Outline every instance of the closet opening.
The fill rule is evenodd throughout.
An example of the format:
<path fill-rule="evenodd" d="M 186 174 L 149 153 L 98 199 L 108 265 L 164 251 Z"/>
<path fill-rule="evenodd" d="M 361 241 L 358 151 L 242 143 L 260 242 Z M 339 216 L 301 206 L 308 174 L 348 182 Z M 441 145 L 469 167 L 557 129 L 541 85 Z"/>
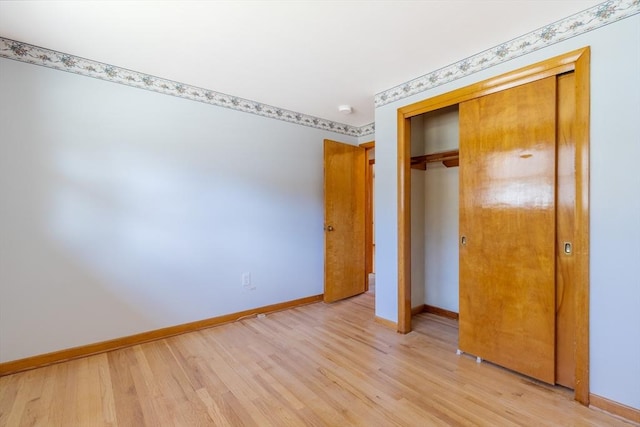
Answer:
<path fill-rule="evenodd" d="M 411 117 L 411 255 L 411 300 L 412 314 L 428 312 L 454 319 L 458 319 L 458 282 L 459 254 L 457 242 L 458 238 L 458 200 L 459 182 L 458 173 L 459 131 L 458 106 L 454 105 Z"/>
<path fill-rule="evenodd" d="M 411 313 L 419 310 L 421 301 L 425 304 L 422 310 L 432 301 L 452 308 L 432 306 L 455 314 L 455 306 L 445 300 L 429 299 L 436 296 L 427 294 L 433 289 L 428 284 L 428 270 L 440 268 L 437 264 L 430 267 L 427 256 L 431 243 L 429 239 L 437 235 L 438 230 L 431 228 L 429 233 L 424 229 L 428 226 L 425 216 L 426 210 L 436 202 L 416 199 L 418 193 L 427 196 L 426 185 L 433 185 L 425 177 L 425 172 L 438 171 L 435 167 L 429 169 L 429 164 L 436 163 L 438 158 L 452 166 L 459 162 L 459 203 L 478 202 L 470 194 L 476 193 L 486 195 L 487 206 L 502 205 L 508 211 L 512 208 L 511 203 L 518 198 L 504 198 L 514 194 L 510 184 L 520 182 L 522 177 L 517 172 L 520 159 L 528 162 L 523 172 L 538 176 L 537 169 L 531 169 L 532 163 L 525 159 L 547 158 L 550 162 L 539 164 L 544 168 L 545 184 L 534 186 L 539 189 L 548 187 L 547 180 L 556 190 L 541 193 L 541 199 L 553 205 L 542 229 L 552 229 L 552 234 L 546 233 L 541 247 L 545 248 L 545 270 L 555 275 L 549 283 L 556 287 L 551 298 L 546 290 L 543 304 L 536 304 L 547 320 L 528 324 L 525 329 L 533 334 L 539 332 L 531 328 L 531 324 L 545 324 L 546 337 L 551 336 L 549 351 L 544 352 L 545 360 L 555 358 L 558 352 L 567 352 L 567 347 L 558 351 L 559 344 L 552 341 L 561 335 L 556 330 L 563 322 L 557 316 L 559 309 L 554 302 L 572 308 L 574 317 L 572 344 L 568 349 L 575 363 L 573 370 L 575 399 L 585 405 L 589 404 L 589 170 L 589 78 L 590 49 L 586 47 L 581 49 L 413 104 L 398 109 L 398 332 L 407 333 L 411 331 Z M 469 284 L 469 274 L 483 273 L 475 267 L 482 264 L 478 260 L 488 260 L 492 268 L 500 269 L 499 262 L 476 253 L 470 258 L 466 258 L 471 252 L 476 251 L 478 242 L 488 242 L 486 233 L 481 235 L 487 217 L 485 211 L 469 211 L 458 225 L 466 228 L 471 224 L 471 236 L 459 229 L 457 238 L 453 239 L 464 262 L 460 261 L 458 281 Z M 552 123 L 543 126 L 552 126 L 552 132 L 545 131 L 545 138 L 554 140 L 549 151 L 542 152 L 534 145 L 527 145 L 531 138 L 524 135 L 523 151 L 506 157 L 502 141 L 494 145 L 492 132 L 480 132 L 477 137 L 471 136 L 478 127 L 493 126 L 504 135 L 510 135 L 511 129 L 531 128 L 535 139 L 536 125 L 528 125 L 533 121 L 548 121 L 545 117 L 551 117 Z M 466 329 L 464 345 L 474 350 L 462 350 L 469 353 L 485 351 L 468 342 L 468 337 L 477 335 L 468 329 L 469 319 L 476 323 L 479 316 L 489 328 L 496 325 L 499 333 L 505 332 L 501 328 L 512 323 L 500 318 L 503 311 L 495 309 L 475 316 L 469 307 L 478 310 L 477 298 L 484 299 L 489 286 L 477 294 L 477 289 L 461 298 L 458 294 L 458 307 L 461 329 Z M 438 144 L 433 140 L 427 140 L 425 122 L 436 122 L 448 113 L 453 117 L 456 109 L 461 128 L 465 130 L 464 138 L 460 135 L 460 157 L 455 159 L 453 146 L 441 147 L 447 151 L 431 152 L 427 144 Z M 520 355 L 506 354 L 498 346 L 486 351 L 494 357 L 505 357 L 504 366 L 523 357 L 535 364 L 538 360 L 521 350 L 531 343 L 525 338 L 522 342 L 525 346 L 520 349 Z M 546 97 L 544 101 L 548 107 L 544 116 L 533 114 L 534 119 L 529 121 L 524 111 L 536 112 L 537 99 L 534 95 L 543 89 L 547 93 L 551 90 L 552 98 Z M 490 167 L 483 168 L 470 167 L 477 157 L 483 157 L 486 165 L 500 165 L 515 159 L 512 169 L 499 167 L 493 173 Z M 472 191 L 467 188 L 466 168 L 486 181 Z M 559 187 L 569 183 L 572 191 L 569 216 L 563 209 L 569 205 L 559 195 Z M 526 322 L 527 302 L 520 302 L 508 313 Z M 562 384 L 562 380 L 554 373 L 553 361 L 550 370 L 545 368 L 540 376 L 546 382 Z M 507 102 L 505 110 L 510 111 L 511 125 L 503 121 L 503 109 L 487 108 L 495 102 Z M 557 222 L 556 218 L 562 215 L 571 218 L 569 238 L 560 236 L 566 227 Z M 528 298 L 537 293 L 534 283 L 521 280 L 524 285 L 519 287 Z M 493 120 L 493 116 L 483 116 L 485 111 L 500 111 L 501 120 Z M 522 95 L 492 97 L 493 94 L 505 93 L 514 89 L 511 93 Z M 570 283 L 573 288 L 569 299 L 563 287 Z M 512 253 L 507 251 L 501 256 L 507 265 Z M 573 148 L 568 158 L 563 148 L 568 144 Z M 481 218 L 479 225 L 469 223 L 468 218 Z M 520 88 L 534 83 L 531 90 L 519 92 Z M 525 265 L 533 271 L 539 272 L 537 265 Z M 573 171 L 572 176 L 563 175 L 562 169 Z M 463 151 L 462 143 L 476 149 Z M 491 343 L 493 337 L 490 333 L 484 343 Z M 540 86 L 536 83 L 544 80 L 551 83 Z M 501 233 L 499 226 L 493 234 L 500 235 L 509 233 Z M 499 337 L 505 343 L 509 343 L 504 334 Z M 568 241 L 572 251 L 564 250 Z M 482 275 L 482 282 L 486 285 L 488 278 Z M 537 373 L 522 372 L 537 378 Z M 562 159 L 560 153 L 565 157 L 557 165 L 555 159 Z M 462 126 L 464 105 L 464 122 L 468 125 Z M 510 282 L 501 278 L 503 285 Z M 502 182 L 494 180 L 503 176 Z M 548 217 L 555 221 L 548 224 Z M 549 328 L 549 321 L 556 325 Z M 506 335 L 515 333 L 513 328 Z M 439 127 L 430 123 L 434 130 Z M 520 251 L 513 251 L 514 257 Z M 494 149 L 496 156 L 490 155 Z M 549 163 L 554 169 L 548 169 Z"/>

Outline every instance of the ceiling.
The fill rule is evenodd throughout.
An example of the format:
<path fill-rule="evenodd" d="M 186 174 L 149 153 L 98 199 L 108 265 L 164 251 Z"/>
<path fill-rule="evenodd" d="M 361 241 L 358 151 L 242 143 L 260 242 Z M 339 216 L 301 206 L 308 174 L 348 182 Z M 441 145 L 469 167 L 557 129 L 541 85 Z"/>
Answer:
<path fill-rule="evenodd" d="M 355 1 L 278 1 L 274 0 L 240 1 L 0 1 L 0 36 L 141 72 L 354 126 L 362 126 L 373 122 L 375 94 L 490 48 L 598 4 L 602 0 L 495 0 Z M 348 116 L 337 111 L 340 104 L 350 104 L 354 111 Z"/>

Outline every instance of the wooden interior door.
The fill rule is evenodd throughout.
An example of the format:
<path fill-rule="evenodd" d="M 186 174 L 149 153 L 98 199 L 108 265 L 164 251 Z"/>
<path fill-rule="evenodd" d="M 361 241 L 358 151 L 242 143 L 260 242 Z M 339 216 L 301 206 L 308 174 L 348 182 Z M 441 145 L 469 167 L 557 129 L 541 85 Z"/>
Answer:
<path fill-rule="evenodd" d="M 459 347 L 463 351 L 546 382 L 555 383 L 555 247 L 556 203 L 555 198 L 556 160 L 556 80 L 554 76 L 460 103 L 460 290 Z"/>
<path fill-rule="evenodd" d="M 328 140 L 324 140 L 324 149 L 325 247 L 325 273 L 324 302 L 332 302 L 365 292 L 365 196 L 366 192 L 365 179 L 366 158 L 364 148 Z"/>

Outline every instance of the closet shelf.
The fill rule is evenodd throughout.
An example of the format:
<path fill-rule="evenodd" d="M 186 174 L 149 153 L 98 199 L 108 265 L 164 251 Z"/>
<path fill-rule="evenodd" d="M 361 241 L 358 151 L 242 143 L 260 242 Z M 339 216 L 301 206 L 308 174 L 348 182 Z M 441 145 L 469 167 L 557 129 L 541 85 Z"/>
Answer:
<path fill-rule="evenodd" d="M 411 168 L 414 169 L 426 170 L 427 163 L 442 162 L 444 166 L 449 167 L 454 167 L 459 166 L 459 150 L 455 149 L 457 150 L 453 150 L 436 153 L 425 155 L 411 157 Z"/>

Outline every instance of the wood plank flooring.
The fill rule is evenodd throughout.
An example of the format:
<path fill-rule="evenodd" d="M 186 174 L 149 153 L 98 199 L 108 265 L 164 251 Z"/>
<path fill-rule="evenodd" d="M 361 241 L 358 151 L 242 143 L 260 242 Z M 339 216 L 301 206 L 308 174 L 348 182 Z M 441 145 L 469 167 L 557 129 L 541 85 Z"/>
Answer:
<path fill-rule="evenodd" d="M 628 426 L 632 424 L 573 402 L 571 391 L 545 385 L 488 363 L 477 364 L 474 358 L 456 355 L 457 322 L 424 313 L 414 318 L 414 331 L 407 335 L 400 335 L 373 321 L 373 295 L 369 293 L 333 304 L 317 303 L 268 315 L 264 318 L 252 318 L 200 331 L 0 378 L 0 426 L 388 426 Z"/>

